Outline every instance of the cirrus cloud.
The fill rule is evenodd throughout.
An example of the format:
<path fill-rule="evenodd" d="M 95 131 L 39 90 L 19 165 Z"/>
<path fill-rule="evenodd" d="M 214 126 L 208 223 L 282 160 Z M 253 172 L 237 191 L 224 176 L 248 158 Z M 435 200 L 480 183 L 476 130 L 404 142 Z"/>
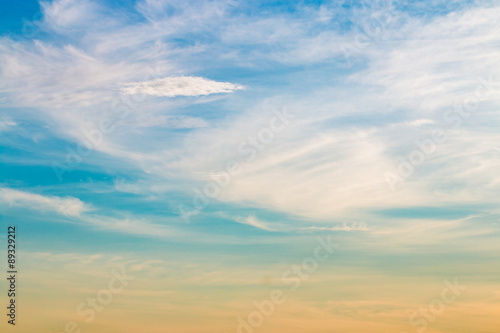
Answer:
<path fill-rule="evenodd" d="M 201 96 L 222 93 L 230 93 L 235 91 L 244 89 L 244 86 L 227 82 L 219 82 L 200 77 L 190 76 L 181 76 L 177 77 L 167 77 L 148 81 L 128 83 L 126 87 L 122 89 L 123 93 L 131 95 L 144 94 L 146 95 L 172 97 L 181 96 Z"/>
<path fill-rule="evenodd" d="M 86 211 L 90 210 L 90 207 L 77 198 L 71 197 L 67 197 L 63 198 L 54 196 L 45 196 L 29 192 L 6 188 L 0 188 L 0 203 L 6 203 L 11 206 L 26 207 L 31 209 L 56 212 L 63 215 L 70 216 L 79 216 Z"/>

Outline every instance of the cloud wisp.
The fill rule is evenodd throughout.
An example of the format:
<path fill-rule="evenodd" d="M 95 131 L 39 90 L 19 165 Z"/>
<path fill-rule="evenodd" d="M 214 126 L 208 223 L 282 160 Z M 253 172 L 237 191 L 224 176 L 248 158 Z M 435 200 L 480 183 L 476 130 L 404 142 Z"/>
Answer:
<path fill-rule="evenodd" d="M 24 191 L 7 188 L 0 188 L 0 201 L 11 206 L 19 207 L 42 211 L 55 212 L 66 216 L 79 217 L 84 213 L 91 210 L 91 207 L 87 205 L 77 198 L 71 197 L 67 197 L 63 198 L 55 196 L 46 196 Z"/>
<path fill-rule="evenodd" d="M 131 95 L 143 94 L 147 95 L 168 97 L 185 96 L 204 96 L 213 94 L 228 93 L 244 89 L 242 85 L 235 84 L 227 82 L 219 82 L 200 77 L 188 76 L 182 76 L 178 77 L 169 77 L 142 82 L 136 82 L 127 84 L 122 90 L 123 93 Z"/>

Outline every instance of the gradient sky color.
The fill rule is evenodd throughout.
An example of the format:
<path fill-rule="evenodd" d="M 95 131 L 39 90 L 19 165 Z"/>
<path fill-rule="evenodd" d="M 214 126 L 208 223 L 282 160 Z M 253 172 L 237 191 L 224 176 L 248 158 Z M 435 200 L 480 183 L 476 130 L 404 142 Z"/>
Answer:
<path fill-rule="evenodd" d="M 57 0 L 1 2 L 0 25 L 0 193 L 1 251 L 5 251 L 7 225 L 18 226 L 20 293 L 17 332 L 64 332 L 66 323 L 73 321 L 82 332 L 165 333 L 242 332 L 238 318 L 245 319 L 277 288 L 287 297 L 253 332 L 355 333 L 360 332 L 499 333 L 500 323 L 500 112 L 500 5 L 494 0 L 370 1 L 201 1 L 153 0 L 95 1 Z M 125 268 L 135 278 L 88 324 L 75 308 L 107 286 L 115 270 Z M 330 237 L 339 247 L 294 289 L 284 273 L 312 256 L 319 240 Z M 467 288 L 439 314 L 426 317 L 421 314 L 455 278 Z M 6 303 L 6 281 L 2 279 L 1 305 Z M 2 331 L 14 331 L 3 318 Z"/>

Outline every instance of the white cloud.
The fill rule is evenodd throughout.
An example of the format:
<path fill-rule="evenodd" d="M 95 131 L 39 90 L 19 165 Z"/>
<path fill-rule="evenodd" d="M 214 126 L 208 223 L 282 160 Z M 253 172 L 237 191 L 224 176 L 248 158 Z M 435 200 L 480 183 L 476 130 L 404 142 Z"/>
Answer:
<path fill-rule="evenodd" d="M 51 29 L 60 33 L 67 33 L 76 28 L 80 27 L 80 28 L 87 24 L 90 17 L 94 17 L 100 13 L 98 13 L 100 9 L 96 2 L 85 0 L 55 0 L 50 2 L 41 0 L 40 5 L 44 15 L 44 23 Z M 110 21 L 109 20 L 100 20 L 100 24 Z"/>
<path fill-rule="evenodd" d="M 55 196 L 45 196 L 28 192 L 5 188 L 0 188 L 0 201 L 9 205 L 19 207 L 43 211 L 56 212 L 63 215 L 77 217 L 86 211 L 91 210 L 89 206 L 85 204 L 77 198 L 71 197 L 67 197 L 63 198 Z"/>
<path fill-rule="evenodd" d="M 330 227 L 325 226 L 321 227 L 313 226 L 314 227 L 299 228 L 302 230 L 310 230 L 331 231 L 367 231 L 372 230 L 368 228 L 368 227 L 365 223 L 361 223 L 353 222 L 355 223 L 347 224 L 349 223 L 344 223 L 341 225 Z"/>
<path fill-rule="evenodd" d="M 387 31 L 388 38 L 400 40 L 389 46 L 385 43 L 375 44 L 367 49 L 370 65 L 367 70 L 352 75 L 351 79 L 374 86 L 382 87 L 385 99 L 392 105 L 410 109 L 420 115 L 430 115 L 441 112 L 440 108 L 451 107 L 456 103 L 462 103 L 467 95 L 473 93 L 480 79 L 486 79 L 492 75 L 496 79 L 500 73 L 496 59 L 500 58 L 500 50 L 497 46 L 500 40 L 497 23 L 500 12 L 500 7 L 480 7 L 451 13 L 445 16 L 439 16 L 429 22 L 414 20 L 403 26 L 404 36 L 398 31 Z M 489 99 L 496 98 L 492 95 Z"/>
<path fill-rule="evenodd" d="M 0 132 L 5 131 L 12 129 L 12 128 L 17 126 L 17 123 L 9 120 L 0 120 Z"/>
<path fill-rule="evenodd" d="M 410 127 L 418 127 L 429 124 L 433 124 L 435 123 L 434 120 L 430 119 L 418 119 L 416 120 L 405 122 L 406 125 Z"/>
<path fill-rule="evenodd" d="M 275 231 L 268 223 L 260 220 L 254 216 L 249 216 L 245 218 L 241 217 L 236 218 L 235 221 L 239 223 L 249 225 L 254 227 L 260 229 L 268 231 Z"/>
<path fill-rule="evenodd" d="M 124 217 L 120 218 L 90 213 L 94 208 L 77 198 L 71 197 L 46 196 L 24 191 L 16 190 L 8 188 L 0 188 L 0 204 L 6 204 L 12 207 L 16 207 L 45 212 L 54 212 L 61 215 L 72 217 L 81 222 L 101 229 L 137 235 L 144 235 L 158 237 L 165 237 L 173 235 L 174 231 L 162 225 L 154 224 L 144 219 L 138 219 L 131 217 Z"/>
<path fill-rule="evenodd" d="M 125 217 L 123 218 L 117 218 L 99 215 L 87 215 L 82 218 L 83 221 L 104 230 L 114 231 L 124 233 L 136 235 L 141 235 L 164 238 L 176 234 L 173 230 L 162 225 L 154 224 L 142 219 L 137 219 Z"/>
<path fill-rule="evenodd" d="M 194 128 L 198 128 L 207 127 L 208 123 L 204 119 L 195 117 L 185 116 L 173 116 L 157 115 L 141 114 L 134 122 L 137 127 L 149 127 L 158 126 L 166 128 L 181 129 Z"/>
<path fill-rule="evenodd" d="M 147 95 L 171 97 L 180 96 L 202 96 L 220 93 L 228 93 L 243 89 L 245 88 L 241 85 L 225 82 L 219 82 L 200 77 L 188 76 L 181 76 L 179 77 L 169 77 L 142 82 L 129 83 L 126 87 L 122 89 L 123 93 L 131 95 L 143 94 Z"/>

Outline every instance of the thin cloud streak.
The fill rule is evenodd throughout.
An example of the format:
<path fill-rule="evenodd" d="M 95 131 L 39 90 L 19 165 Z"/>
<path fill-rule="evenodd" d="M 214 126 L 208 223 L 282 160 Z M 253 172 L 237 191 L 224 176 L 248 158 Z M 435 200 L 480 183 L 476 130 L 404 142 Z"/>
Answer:
<path fill-rule="evenodd" d="M 227 82 L 219 82 L 200 77 L 186 76 L 182 76 L 180 77 L 170 77 L 152 80 L 150 81 L 129 83 L 122 89 L 123 93 L 131 95 L 144 94 L 146 95 L 172 97 L 181 96 L 203 96 L 222 93 L 230 93 L 235 91 L 245 89 L 242 85 L 235 84 Z"/>

